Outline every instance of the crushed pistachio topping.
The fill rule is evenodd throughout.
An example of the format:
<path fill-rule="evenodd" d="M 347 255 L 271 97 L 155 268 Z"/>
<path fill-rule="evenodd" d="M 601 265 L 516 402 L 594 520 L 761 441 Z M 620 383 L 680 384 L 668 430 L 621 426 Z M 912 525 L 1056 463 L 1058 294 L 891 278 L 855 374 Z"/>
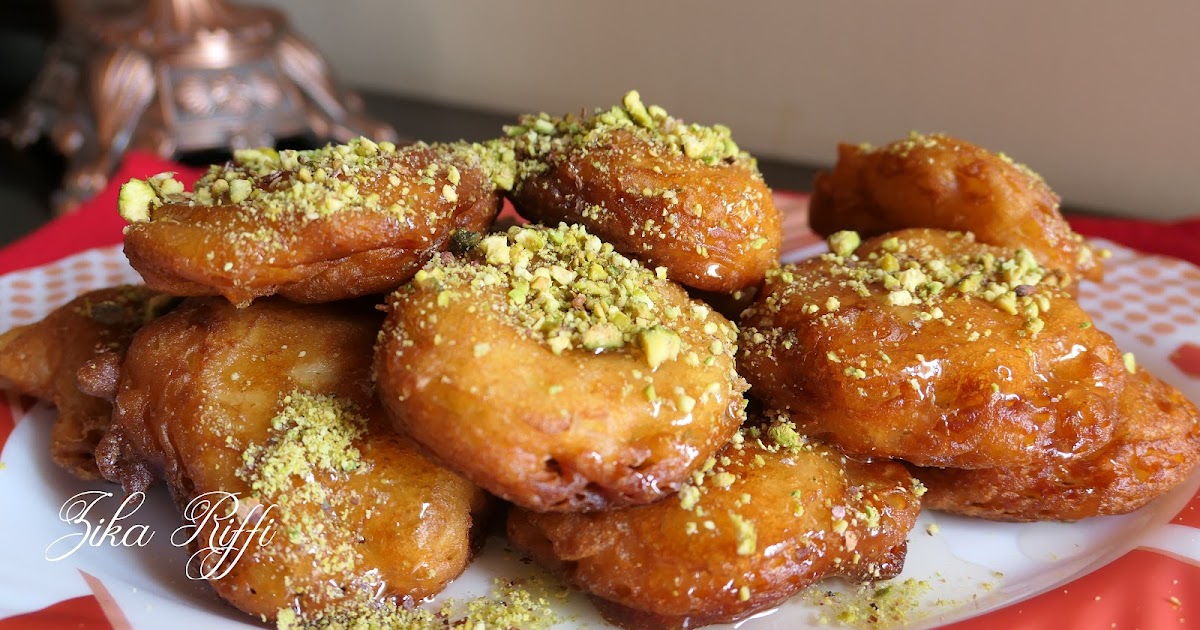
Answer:
<path fill-rule="evenodd" d="M 877 534 L 884 525 L 881 507 L 887 503 L 877 490 L 848 482 L 839 494 L 823 493 L 816 496 L 800 489 L 760 496 L 753 495 L 753 478 L 772 473 L 756 471 L 768 466 L 792 466 L 797 455 L 813 452 L 821 447 L 800 434 L 795 425 L 785 413 L 770 413 L 766 425 L 756 423 L 745 426 L 737 433 L 724 454 L 708 458 L 678 492 L 679 509 L 690 513 L 683 523 L 683 535 L 715 535 L 724 537 L 731 545 L 730 552 L 740 556 L 754 556 L 774 547 L 778 530 L 762 532 L 757 521 L 766 510 L 770 517 L 766 522 L 777 524 L 785 515 L 811 519 L 817 514 L 824 514 L 828 520 L 818 524 L 820 531 L 800 530 L 805 545 L 820 539 L 828 552 L 846 553 L 837 561 L 853 564 L 870 561 L 855 552 L 862 536 Z M 895 489 L 916 494 L 916 485 L 910 488 L 906 485 Z M 867 565 L 870 571 L 880 571 L 879 566 Z"/>
<path fill-rule="evenodd" d="M 515 158 L 510 142 L 494 141 L 484 144 L 458 143 L 429 145 L 422 142 L 400 148 L 387 141 L 378 143 L 359 137 L 345 144 L 300 151 L 263 148 L 236 151 L 231 162 L 212 166 L 189 193 L 169 172 L 143 180 L 132 180 L 123 185 L 119 203 L 119 214 L 131 223 L 151 220 L 150 210 L 164 203 L 199 206 L 232 206 L 239 213 L 271 221 L 290 220 L 302 225 L 340 212 L 363 211 L 389 213 L 401 219 L 425 210 L 417 201 L 418 187 L 429 187 L 448 203 L 456 203 L 464 194 L 459 188 L 464 167 L 479 169 L 497 188 L 510 189 L 514 180 Z M 415 173 L 404 165 L 426 151 L 434 155 L 425 169 Z"/>
<path fill-rule="evenodd" d="M 297 390 L 280 397 L 277 415 L 271 420 L 270 436 L 266 441 L 249 445 L 242 453 L 242 466 L 234 473 L 249 485 L 253 500 L 277 507 L 276 517 L 288 544 L 263 547 L 264 554 L 311 554 L 320 572 L 330 578 L 326 583 L 331 595 L 336 595 L 342 589 L 335 584 L 353 576 L 361 557 L 357 549 L 357 539 L 348 531 L 338 526 L 336 514 L 351 497 L 341 496 L 331 490 L 329 482 L 354 474 L 363 464 L 360 453 L 353 443 L 366 432 L 366 419 L 356 413 L 349 404 L 336 398 Z M 305 585 L 294 585 L 289 588 L 304 589 Z"/>
<path fill-rule="evenodd" d="M 536 214 L 545 212 L 544 216 L 563 216 L 524 195 L 525 188 L 544 189 L 553 183 L 562 196 L 560 206 L 632 255 L 656 257 L 661 248 L 669 249 L 672 257 L 688 251 L 703 259 L 729 260 L 730 256 L 755 256 L 757 252 L 778 249 L 778 239 L 763 221 L 764 212 L 774 213 L 769 192 L 753 158 L 739 149 L 725 126 L 689 124 L 671 116 L 660 107 L 643 103 L 637 91 L 627 93 L 620 105 L 588 115 L 553 117 L 545 113 L 520 117 L 519 124 L 504 128 L 517 158 L 515 187 L 519 205 L 525 204 Z M 718 169 L 743 181 L 739 188 L 722 187 L 720 204 L 687 182 L 710 180 Z M 601 189 L 620 194 L 623 199 L 642 198 L 646 203 L 635 222 L 627 222 L 628 212 L 596 205 L 604 201 Z M 703 235 L 715 229 L 731 229 L 733 225 L 754 226 L 755 230 L 719 249 L 710 247 Z M 641 168 L 653 171 L 654 177 L 637 174 Z"/>
<path fill-rule="evenodd" d="M 757 535 L 754 523 L 737 514 L 730 514 L 730 521 L 734 529 L 734 533 L 737 541 L 737 546 L 736 550 L 737 554 L 745 556 L 754 554 L 757 549 Z"/>
<path fill-rule="evenodd" d="M 804 438 L 796 430 L 795 426 L 789 422 L 778 422 L 773 424 L 768 430 L 768 435 L 775 443 L 784 448 L 793 449 L 802 447 L 804 444 Z"/>
<path fill-rule="evenodd" d="M 508 581 L 497 578 L 489 595 L 462 602 L 448 600 L 435 610 L 420 607 L 410 608 L 391 600 L 375 601 L 357 601 L 337 606 L 332 610 L 305 617 L 289 608 L 278 611 L 276 626 L 279 630 L 391 630 L 401 628 L 412 630 L 448 630 L 454 628 L 469 630 L 503 630 L 519 628 L 525 630 L 546 630 L 565 621 L 554 611 L 548 590 L 541 580 L 535 578 L 522 581 Z"/>
<path fill-rule="evenodd" d="M 754 168 L 753 158 L 739 148 L 732 138 L 729 128 L 720 124 L 705 126 L 685 122 L 668 114 L 666 110 L 656 105 L 645 105 L 637 91 L 629 91 L 622 100 L 622 104 L 606 110 L 599 110 L 583 119 L 574 116 L 552 117 L 545 113 L 521 116 L 519 124 L 505 127 L 505 134 L 515 142 L 518 152 L 535 159 L 577 148 L 593 146 L 603 143 L 614 131 L 627 131 L 644 140 L 686 156 L 706 165 L 733 164 Z"/>
<path fill-rule="evenodd" d="M 1005 313 L 1022 320 L 1024 333 L 1034 339 L 1046 326 L 1040 315 L 1050 310 L 1052 297 L 1061 297 L 1059 277 L 1047 271 L 1027 249 L 1016 249 L 1011 256 L 996 255 L 992 248 L 968 249 L 961 253 L 944 254 L 928 250 L 926 246 L 893 236 L 880 242 L 878 250 L 860 256 L 848 247 L 861 239 L 854 232 L 839 232 L 829 238 L 830 252 L 818 258 L 825 266 L 822 277 L 812 278 L 799 273 L 797 265 L 787 265 L 768 272 L 768 282 L 787 285 L 776 295 L 768 297 L 763 305 L 755 306 L 775 312 L 791 300 L 805 300 L 802 312 L 819 317 L 834 317 L 845 301 L 829 295 L 822 302 L 818 296 L 823 290 L 847 288 L 863 299 L 879 294 L 887 306 L 906 310 L 910 320 L 917 325 L 936 321 L 953 326 L 943 307 L 954 300 L 983 300 Z M 950 237 L 968 245 L 975 243 L 971 233 L 950 233 Z"/>
<path fill-rule="evenodd" d="M 173 175 L 164 173 L 147 180 L 132 179 L 121 186 L 118 199 L 118 211 L 121 217 L 130 223 L 150 221 L 150 209 L 161 205 L 161 199 L 154 185 L 155 178 Z"/>
<path fill-rule="evenodd" d="M 925 134 L 911 129 L 908 136 L 902 139 L 877 148 L 869 148 L 868 151 L 887 153 L 907 158 L 914 150 L 923 149 L 936 149 L 942 146 L 950 138 L 944 134 L 940 133 Z"/>
<path fill-rule="evenodd" d="M 1130 374 L 1136 374 L 1137 370 L 1137 364 L 1135 355 L 1131 352 L 1127 352 L 1122 355 L 1123 364 L 1126 370 Z"/>
<path fill-rule="evenodd" d="M 840 231 L 832 234 L 827 239 L 831 251 L 838 256 L 847 257 L 854 253 L 861 243 L 861 237 L 856 231 Z"/>
<path fill-rule="evenodd" d="M 239 470 L 239 476 L 249 483 L 256 497 L 275 497 L 291 490 L 295 481 L 313 479 L 317 474 L 324 473 L 336 476 L 353 471 L 360 465 L 360 454 L 352 442 L 361 437 L 365 429 L 366 420 L 353 412 L 335 398 L 296 391 L 282 397 L 280 401 L 281 409 L 271 422 L 272 438 L 267 444 L 251 444 L 243 453 L 243 468 Z"/>
<path fill-rule="evenodd" d="M 957 151 L 960 142 L 942 133 L 923 133 L 912 129 L 906 138 L 888 144 L 878 148 L 860 145 L 860 149 L 869 152 L 885 153 L 904 158 L 909 157 L 914 151 L 943 149 Z M 1014 160 L 1004 152 L 996 153 L 997 158 L 1021 172 L 1032 179 L 1042 180 L 1041 176 L 1026 165 Z"/>
<path fill-rule="evenodd" d="M 662 326 L 655 327 L 641 331 L 638 338 L 640 344 L 646 357 L 647 362 L 652 369 L 656 368 L 667 360 L 673 361 L 677 359 L 681 346 L 681 341 L 679 336 L 671 330 Z"/>
<path fill-rule="evenodd" d="M 703 496 L 715 491 L 736 492 L 740 495 L 732 504 L 738 509 L 753 502 L 753 497 L 742 492 L 739 487 L 740 475 L 732 470 L 736 460 L 748 460 L 751 468 L 760 468 L 767 464 L 761 454 L 756 452 L 752 458 L 742 452 L 748 442 L 758 451 L 772 453 L 782 452 L 795 453 L 812 448 L 805 438 L 799 435 L 790 421 L 780 416 L 765 433 L 757 426 L 744 426 L 731 441 L 732 456 L 710 457 L 680 489 L 677 495 L 681 509 L 692 512 L 699 518 L 706 516 L 707 512 L 702 503 Z M 738 555 L 754 555 L 757 550 L 757 530 L 753 520 L 736 511 L 731 511 L 726 515 L 735 541 L 735 550 Z M 687 533 L 696 534 L 701 526 L 700 522 L 688 522 Z M 704 529 L 716 529 L 716 524 L 710 518 L 703 521 Z"/>
<path fill-rule="evenodd" d="M 446 257 L 436 258 L 414 276 L 415 287 L 438 293 L 438 306 L 450 308 L 456 300 L 472 301 L 479 290 L 502 290 L 504 297 L 498 316 L 546 345 L 557 355 L 572 349 L 599 352 L 623 348 L 639 348 L 652 371 L 667 361 L 679 360 L 683 347 L 677 328 L 701 324 L 708 319 L 709 309 L 687 314 L 677 307 L 668 308 L 661 292 L 668 281 L 631 258 L 625 257 L 581 227 L 561 225 L 557 228 L 517 227 L 485 237 L 461 258 Z M 725 339 L 729 340 L 732 327 L 724 326 Z"/>
<path fill-rule="evenodd" d="M 822 609 L 818 617 L 818 623 L 840 626 L 882 628 L 901 626 L 916 622 L 925 615 L 921 613 L 921 598 L 933 589 L 927 581 L 910 578 L 903 580 L 894 580 L 858 586 L 847 592 L 834 591 L 823 585 L 816 585 L 803 591 L 802 598 L 811 605 Z"/>

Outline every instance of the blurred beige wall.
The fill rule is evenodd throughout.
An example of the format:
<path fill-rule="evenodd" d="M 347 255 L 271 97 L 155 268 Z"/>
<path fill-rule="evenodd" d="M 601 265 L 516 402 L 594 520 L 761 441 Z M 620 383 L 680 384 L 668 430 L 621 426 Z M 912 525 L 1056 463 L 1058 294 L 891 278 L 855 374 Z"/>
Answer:
<path fill-rule="evenodd" d="M 505 111 L 543 110 L 557 113 L 612 104 L 631 86 L 683 118 L 731 125 L 740 144 L 761 154 L 830 164 L 838 140 L 885 142 L 913 129 L 948 132 L 1007 153 L 1039 170 L 1070 203 L 1116 213 L 1166 217 L 1200 213 L 1200 2 L 1033 1 L 1001 2 L 964 1 L 770 2 L 701 0 L 576 2 L 541 0 L 290 0 L 269 2 L 288 9 L 299 30 L 323 48 L 347 83 Z"/>

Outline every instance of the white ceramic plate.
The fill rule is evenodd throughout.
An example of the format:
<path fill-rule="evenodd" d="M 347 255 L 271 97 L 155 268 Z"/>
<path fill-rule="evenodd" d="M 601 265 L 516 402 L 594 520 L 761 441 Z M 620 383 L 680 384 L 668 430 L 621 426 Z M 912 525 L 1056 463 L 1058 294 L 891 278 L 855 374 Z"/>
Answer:
<path fill-rule="evenodd" d="M 1019 623 L 1027 627 L 1072 627 L 1053 611 L 1103 601 L 1098 619 L 1128 619 L 1127 611 L 1147 604 L 1137 585 L 1151 578 L 1118 568 L 1151 565 L 1165 585 L 1149 612 L 1128 613 L 1144 628 L 1155 627 L 1158 619 L 1185 618 L 1189 590 L 1200 586 L 1200 518 L 1184 509 L 1200 487 L 1200 474 L 1137 513 L 1073 523 L 1002 524 L 925 512 L 911 535 L 906 566 L 901 578 L 925 579 L 932 586 L 913 618 L 913 627 L 932 627 L 974 617 L 961 627 L 980 628 Z M 180 519 L 161 485 L 125 524 L 144 523 L 154 535 L 145 547 L 85 546 L 61 561 L 47 561 L 47 549 L 54 541 L 85 529 L 59 520 L 64 501 L 82 491 L 101 490 L 119 493 L 95 506 L 93 514 L 111 517 L 120 502 L 119 489 L 106 483 L 81 483 L 56 468 L 46 456 L 54 410 L 0 389 L 0 499 L 0 628 L 36 627 L 54 630 L 77 626 L 127 628 L 261 628 L 257 622 L 220 602 L 205 584 L 185 578 L 185 554 L 168 540 Z M 1099 327 L 1112 333 L 1124 350 L 1134 351 L 1141 365 L 1200 401 L 1200 375 L 1186 373 L 1186 358 L 1200 352 L 1200 270 L 1180 261 L 1144 255 L 1104 242 L 1114 253 L 1105 283 L 1084 289 L 1080 299 Z M 52 264 L 0 277 L 0 331 L 34 320 L 83 290 L 137 279 L 116 246 L 84 252 Z M 507 551 L 503 539 L 492 538 L 482 554 L 443 596 L 461 598 L 485 594 L 496 577 L 521 577 L 538 571 Z M 776 610 L 737 625 L 747 630 L 822 627 L 817 618 L 837 611 L 812 607 L 795 597 Z M 786 218 L 788 260 L 802 259 L 823 249 L 805 226 L 804 198 L 780 197 Z M 582 596 L 574 595 L 559 607 L 572 620 L 562 626 L 608 627 Z M 1096 573 L 1078 587 L 1104 593 L 1108 599 L 1059 587 L 1110 564 L 1111 571 Z M 1011 605 L 1048 590 L 1050 594 L 1018 606 Z M 1126 555 L 1138 547 L 1153 557 Z M 939 525 L 936 536 L 926 533 L 930 522 Z M 841 588 L 835 581 L 821 588 Z"/>

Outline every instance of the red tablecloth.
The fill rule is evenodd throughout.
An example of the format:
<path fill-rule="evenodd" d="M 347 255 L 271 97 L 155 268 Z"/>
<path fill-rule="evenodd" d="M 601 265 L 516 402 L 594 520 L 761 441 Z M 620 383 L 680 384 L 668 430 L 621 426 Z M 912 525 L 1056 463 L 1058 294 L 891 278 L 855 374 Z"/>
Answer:
<path fill-rule="evenodd" d="M 37 266 L 92 248 L 120 243 L 125 222 L 116 212 L 120 185 L 132 178 L 142 178 L 165 171 L 178 172 L 177 178 L 189 186 L 202 173 L 201 169 L 190 168 L 163 160 L 151 154 L 129 153 L 108 187 L 74 213 L 56 219 L 14 243 L 0 250 L 0 273 Z"/>
<path fill-rule="evenodd" d="M 33 233 L 0 251 L 0 273 L 40 265 L 89 248 L 119 243 L 124 222 L 116 213 L 116 204 L 120 184 L 133 177 L 144 177 L 164 171 L 176 171 L 178 179 L 189 185 L 202 171 L 162 160 L 150 154 L 131 153 L 113 179 L 113 184 L 73 214 L 56 219 Z M 1138 220 L 1074 216 L 1068 218 L 1076 230 L 1086 236 L 1106 238 L 1141 251 L 1178 257 L 1200 265 L 1200 218 L 1170 223 Z"/>

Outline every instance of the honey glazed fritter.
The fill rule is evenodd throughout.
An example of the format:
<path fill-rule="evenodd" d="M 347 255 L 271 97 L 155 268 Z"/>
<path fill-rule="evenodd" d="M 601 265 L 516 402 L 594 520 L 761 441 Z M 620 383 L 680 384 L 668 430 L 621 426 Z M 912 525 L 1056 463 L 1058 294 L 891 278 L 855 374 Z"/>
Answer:
<path fill-rule="evenodd" d="M 169 174 L 128 182 L 120 193 L 127 257 L 147 285 L 88 292 L 35 324 L 0 335 L 0 379 L 59 406 L 49 454 L 66 471 L 141 491 L 162 480 L 180 508 L 205 491 L 237 492 L 249 512 L 276 505 L 284 534 L 252 550 L 211 587 L 232 606 L 280 627 L 544 627 L 552 621 L 530 594 L 472 603 L 459 621 L 420 607 L 466 569 L 494 517 L 518 551 L 591 599 L 605 619 L 626 628 L 689 628 L 744 619 L 831 575 L 867 583 L 892 578 L 903 569 L 909 535 L 921 506 L 999 521 L 1071 520 L 1135 510 L 1185 480 L 1200 459 L 1197 407 L 1119 350 L 1075 302 L 1077 284 L 1100 277 L 1103 256 L 1069 229 L 1045 180 L 1007 157 L 944 135 L 915 134 L 885 146 L 842 145 L 837 167 L 817 179 L 812 227 L 828 238 L 830 253 L 781 266 L 781 219 L 754 160 L 722 125 L 689 124 L 630 91 L 617 105 L 582 115 L 526 114 L 485 143 L 391 145 L 365 139 L 309 151 L 242 150 L 187 189 Z M 492 229 L 505 197 L 531 225 Z"/>

